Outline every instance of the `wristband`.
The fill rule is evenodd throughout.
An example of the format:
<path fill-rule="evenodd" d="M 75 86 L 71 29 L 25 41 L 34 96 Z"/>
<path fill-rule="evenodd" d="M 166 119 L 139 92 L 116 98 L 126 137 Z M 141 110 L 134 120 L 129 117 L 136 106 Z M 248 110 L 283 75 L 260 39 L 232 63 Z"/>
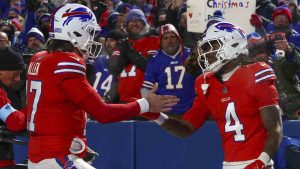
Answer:
<path fill-rule="evenodd" d="M 267 166 L 267 165 L 271 159 L 267 153 L 263 152 L 262 152 L 258 158 L 260 160 Z"/>
<path fill-rule="evenodd" d="M 139 99 L 137 101 L 140 107 L 140 111 L 142 112 L 140 112 L 141 114 L 149 111 L 149 101 L 148 103 L 147 99 L 143 98 Z"/>
<path fill-rule="evenodd" d="M 159 125 L 162 125 L 165 121 L 169 119 L 169 118 L 166 114 L 160 113 L 160 115 L 156 120 L 152 120 L 155 122 Z"/>
<path fill-rule="evenodd" d="M 7 117 L 11 114 L 17 110 L 15 109 L 8 103 L 6 104 L 1 108 L 0 109 L 0 119 L 4 122 L 6 121 Z"/>

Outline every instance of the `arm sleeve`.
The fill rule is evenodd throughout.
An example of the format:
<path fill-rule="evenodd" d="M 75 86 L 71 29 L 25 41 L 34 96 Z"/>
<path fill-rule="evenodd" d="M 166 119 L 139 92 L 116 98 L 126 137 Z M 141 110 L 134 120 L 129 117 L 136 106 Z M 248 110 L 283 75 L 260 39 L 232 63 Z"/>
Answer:
<path fill-rule="evenodd" d="M 263 67 L 263 69 L 261 69 L 255 74 L 255 78 L 254 89 L 253 91 L 257 101 L 260 108 L 272 105 L 277 105 L 278 103 L 278 94 L 275 86 L 275 82 L 276 78 L 274 72 L 272 71 L 274 70 L 269 67 Z"/>
<path fill-rule="evenodd" d="M 90 115 L 98 121 L 102 123 L 116 122 L 119 121 L 126 120 L 139 114 L 140 112 L 140 107 L 137 102 L 133 102 L 126 104 L 106 104 L 93 88 L 90 86 L 85 77 L 80 77 L 76 78 L 67 79 L 62 82 L 62 88 L 75 104 L 77 104 Z"/>
<path fill-rule="evenodd" d="M 20 131 L 25 129 L 26 127 L 26 111 L 19 111 L 13 108 L 10 104 L 10 100 L 4 96 L 0 96 L 0 118 L 6 125 L 9 130 L 14 131 Z"/>
<path fill-rule="evenodd" d="M 200 87 L 202 82 L 201 82 L 199 78 L 198 78 L 195 84 L 196 92 L 196 97 L 191 108 L 186 112 L 182 118 L 183 120 L 187 121 L 193 125 L 196 129 L 200 128 L 204 123 L 210 116 L 211 114 L 209 109 L 203 100 L 203 94 L 201 93 L 202 91 Z"/>

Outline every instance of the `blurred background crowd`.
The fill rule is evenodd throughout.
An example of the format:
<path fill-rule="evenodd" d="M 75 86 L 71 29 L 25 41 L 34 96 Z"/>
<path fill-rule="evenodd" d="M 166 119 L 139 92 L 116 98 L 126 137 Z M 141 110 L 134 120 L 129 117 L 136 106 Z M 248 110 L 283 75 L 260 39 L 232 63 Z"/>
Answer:
<path fill-rule="evenodd" d="M 87 59 L 88 73 L 88 79 L 101 96 L 109 103 L 125 103 L 141 97 L 157 83 L 159 84 L 158 94 L 175 94 L 182 100 L 168 115 L 179 117 L 190 108 L 195 96 L 194 83 L 196 77 L 202 73 L 197 62 L 197 43 L 201 38 L 203 33 L 196 33 L 187 31 L 187 0 L 0 0 L 0 47 L 11 46 L 17 49 L 22 54 L 25 61 L 38 51 L 44 50 L 49 37 L 48 32 L 51 25 L 51 15 L 62 3 L 79 3 L 88 7 L 93 11 L 102 30 L 94 35 L 95 40 L 103 44 L 101 53 L 95 60 Z M 276 86 L 279 93 L 280 106 L 283 110 L 283 118 L 289 120 L 299 120 L 300 111 L 300 23 L 299 0 L 256 0 L 256 12 L 251 15 L 250 23 L 255 28 L 255 32 L 248 34 L 249 55 L 252 60 L 265 62 L 273 67 L 277 76 Z M 25 76 L 19 83 L 9 90 L 13 100 L 14 107 L 19 108 L 26 104 L 25 87 Z M 207 21 L 206 28 L 217 22 L 226 20 L 219 9 Z M 176 62 L 173 70 L 172 66 L 163 65 L 164 60 L 157 56 L 168 56 L 172 58 L 180 58 Z"/>

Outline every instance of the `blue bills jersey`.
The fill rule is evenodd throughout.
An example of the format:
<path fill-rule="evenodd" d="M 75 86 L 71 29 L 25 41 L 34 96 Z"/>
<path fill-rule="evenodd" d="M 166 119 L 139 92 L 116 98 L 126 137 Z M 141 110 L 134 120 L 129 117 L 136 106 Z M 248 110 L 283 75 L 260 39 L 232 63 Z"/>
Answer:
<path fill-rule="evenodd" d="M 94 62 L 95 80 L 93 86 L 94 89 L 96 89 L 100 96 L 101 94 L 102 98 L 105 94 L 105 93 L 109 91 L 113 83 L 116 83 L 116 79 L 110 74 L 107 68 L 108 66 L 108 56 L 106 55 L 102 55 L 98 57 L 97 57 Z"/>
<path fill-rule="evenodd" d="M 181 114 L 187 111 L 191 107 L 195 97 L 194 83 L 196 77 L 189 74 L 185 72 L 184 62 L 190 54 L 190 49 L 185 48 L 183 52 L 183 56 L 181 56 L 181 52 L 179 50 L 174 56 L 170 56 L 165 53 L 161 50 L 158 51 L 157 55 L 153 58 L 149 60 L 145 73 L 145 79 L 144 77 L 143 87 L 147 89 L 152 89 L 154 84 L 158 82 L 158 87 L 157 94 L 168 95 L 174 95 L 180 98 L 180 102 L 171 109 L 173 110 L 169 113 L 177 114 Z"/>

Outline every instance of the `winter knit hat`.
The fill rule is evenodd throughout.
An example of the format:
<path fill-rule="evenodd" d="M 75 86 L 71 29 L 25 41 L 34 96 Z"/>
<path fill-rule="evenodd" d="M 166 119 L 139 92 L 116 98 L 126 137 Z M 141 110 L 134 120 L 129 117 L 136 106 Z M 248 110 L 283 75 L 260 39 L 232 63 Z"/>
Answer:
<path fill-rule="evenodd" d="M 163 35 L 169 32 L 173 32 L 178 38 L 180 45 L 180 49 L 181 51 L 180 52 L 182 64 L 184 62 L 183 57 L 183 44 L 180 36 L 177 30 L 174 25 L 170 24 L 164 24 L 166 25 L 162 25 L 160 28 L 160 40 L 162 39 Z"/>
<path fill-rule="evenodd" d="M 272 15 L 272 19 L 274 22 L 274 18 L 279 15 L 286 15 L 290 22 L 292 22 L 292 15 L 289 9 L 289 8 L 281 6 L 279 7 L 278 7 L 273 11 Z"/>
<path fill-rule="evenodd" d="M 32 27 L 28 33 L 27 32 L 27 36 L 26 43 L 30 37 L 35 37 L 41 41 L 43 43 L 45 43 L 45 39 L 43 34 L 38 28 L 34 27 L 33 28 Z"/>
<path fill-rule="evenodd" d="M 123 3 L 119 5 L 118 5 L 115 10 L 117 12 L 125 14 L 129 13 L 129 12 L 132 8 L 133 7 L 129 4 L 127 3 Z"/>
<path fill-rule="evenodd" d="M 105 38 L 109 38 L 113 39 L 117 41 L 122 39 L 126 39 L 127 37 L 128 36 L 124 33 L 118 30 L 113 30 L 109 32 L 108 33 Z"/>
<path fill-rule="evenodd" d="M 248 33 L 247 38 L 248 43 L 247 47 L 250 48 L 255 45 L 255 42 L 260 39 L 262 38 L 261 35 L 256 32 L 253 32 L 249 34 Z"/>
<path fill-rule="evenodd" d="M 206 28 L 207 28 L 212 25 L 218 22 L 221 22 L 225 20 L 222 15 L 223 15 L 221 11 L 220 10 L 216 10 L 213 14 L 214 15 L 210 17 L 207 22 Z"/>
<path fill-rule="evenodd" d="M 13 7 L 9 8 L 8 12 L 9 10 L 9 12 L 12 11 L 19 15 L 20 15 L 20 11 L 16 8 Z"/>
<path fill-rule="evenodd" d="M 129 21 L 135 19 L 143 21 L 143 22 L 146 26 L 147 22 L 145 15 L 143 11 L 139 9 L 132 9 L 128 14 L 125 21 L 126 25 L 127 25 Z"/>
<path fill-rule="evenodd" d="M 22 70 L 24 67 L 24 62 L 22 57 L 14 48 L 10 47 L 3 47 L 5 48 L 0 48 L 0 70 Z"/>
<path fill-rule="evenodd" d="M 117 23 L 119 14 L 118 12 L 111 12 L 108 17 L 108 25 L 110 29 L 113 29 L 114 25 Z"/>

